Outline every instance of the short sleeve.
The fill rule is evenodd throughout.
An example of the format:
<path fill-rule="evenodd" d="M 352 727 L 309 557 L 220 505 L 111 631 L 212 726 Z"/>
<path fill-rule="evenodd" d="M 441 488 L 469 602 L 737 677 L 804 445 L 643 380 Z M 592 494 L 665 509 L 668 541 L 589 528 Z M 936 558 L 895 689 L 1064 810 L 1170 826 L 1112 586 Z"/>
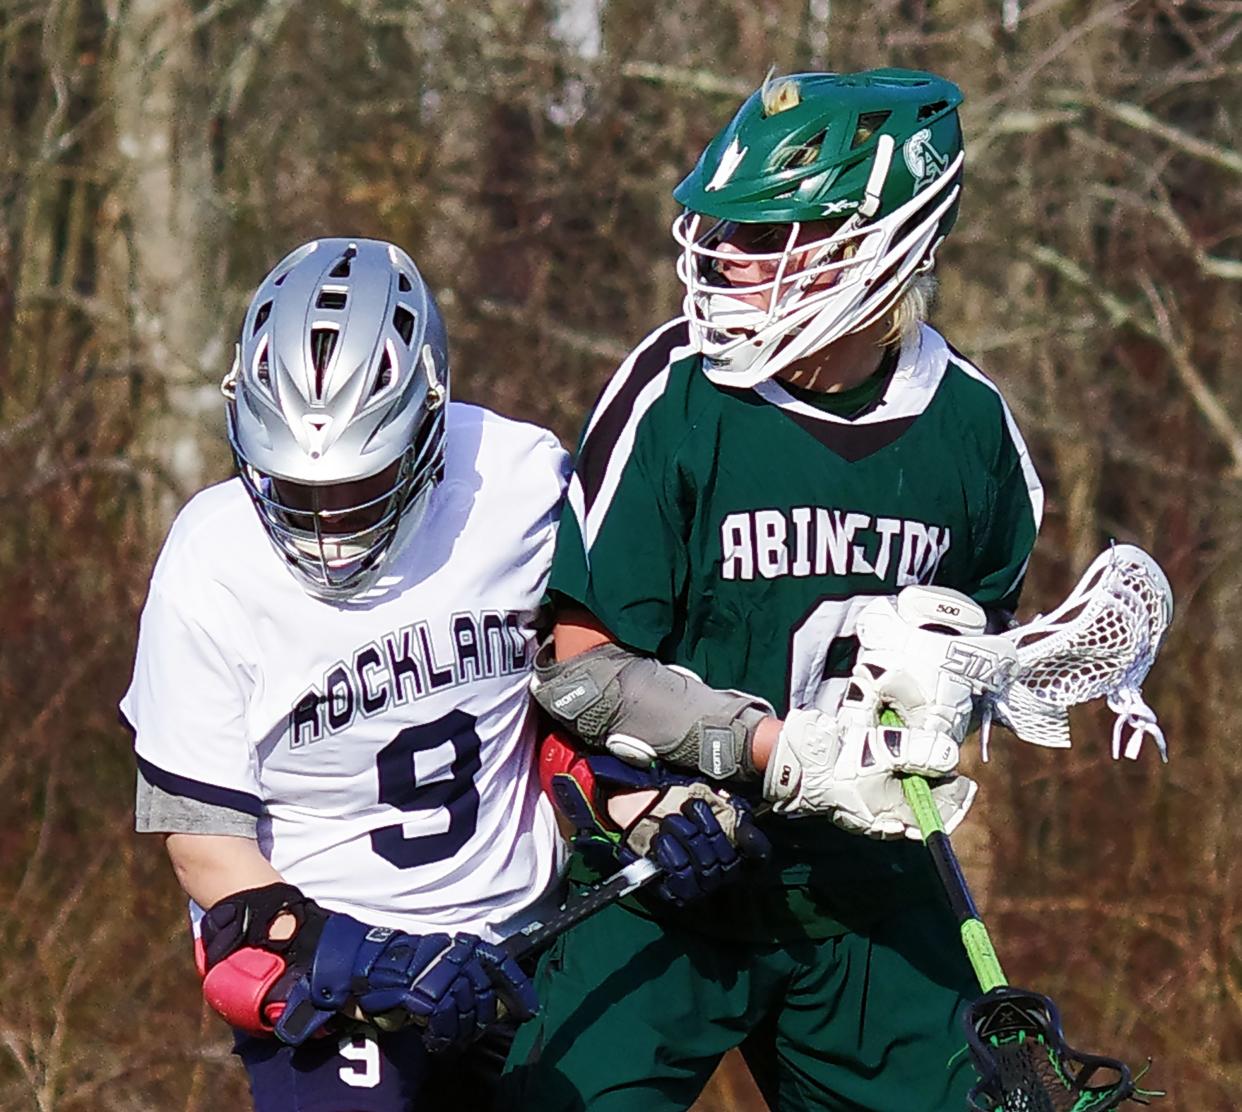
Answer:
<path fill-rule="evenodd" d="M 688 573 L 687 535 L 695 497 L 676 467 L 677 446 L 684 435 L 686 370 L 695 352 L 683 317 L 658 327 L 637 346 L 606 385 L 589 418 L 578 449 L 550 579 L 550 591 L 585 607 L 623 643 L 642 652 L 656 655 L 686 610 L 683 605 Z"/>
<path fill-rule="evenodd" d="M 991 496 L 978 550 L 974 581 L 967 592 L 984 607 L 1011 611 L 1016 610 L 1027 567 L 1036 539 L 1042 514 L 1043 496 L 1042 487 L 1017 429 L 1002 402 L 1006 424 L 992 471 Z"/>
<path fill-rule="evenodd" d="M 687 556 L 682 519 L 675 499 L 666 487 L 670 466 L 651 452 L 649 426 L 629 450 L 614 449 L 608 490 L 593 489 L 581 455 L 571 482 L 567 509 L 563 515 L 550 580 L 550 590 L 585 607 L 623 643 L 646 653 L 655 654 L 676 623 L 687 574 Z"/>
<path fill-rule="evenodd" d="M 246 683 L 244 667 L 218 630 L 214 630 L 186 604 L 195 596 L 189 589 L 180 597 L 158 579 L 153 584 L 141 617 L 133 678 L 121 705 L 121 713 L 133 730 L 139 770 L 149 783 L 169 794 L 257 816 L 263 813 L 254 755 L 245 731 Z"/>

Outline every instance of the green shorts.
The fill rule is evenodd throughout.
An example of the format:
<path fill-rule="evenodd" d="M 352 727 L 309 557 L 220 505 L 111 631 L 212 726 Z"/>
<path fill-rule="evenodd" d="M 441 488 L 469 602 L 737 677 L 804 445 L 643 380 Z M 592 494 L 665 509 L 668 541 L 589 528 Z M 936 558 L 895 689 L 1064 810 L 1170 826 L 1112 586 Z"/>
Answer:
<path fill-rule="evenodd" d="M 962 1009 L 979 992 L 952 917 L 943 901 L 911 906 L 862 930 L 820 940 L 765 943 L 727 941 L 613 906 L 572 930 L 546 954 L 537 973 L 541 1013 L 519 1029 L 502 1081 L 498 1107 L 508 1112 L 655 1112 L 687 1109 L 699 1095 L 723 1054 L 759 1028 L 770 1034 L 776 1103 L 781 1112 L 812 1109 L 857 1112 L 962 1112 L 973 1079 L 960 1020 Z"/>

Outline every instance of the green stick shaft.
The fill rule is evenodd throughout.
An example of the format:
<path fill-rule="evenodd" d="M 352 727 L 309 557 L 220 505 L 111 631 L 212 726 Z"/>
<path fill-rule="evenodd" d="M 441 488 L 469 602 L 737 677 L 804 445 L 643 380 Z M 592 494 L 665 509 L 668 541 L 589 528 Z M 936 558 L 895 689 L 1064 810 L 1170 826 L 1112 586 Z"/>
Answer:
<path fill-rule="evenodd" d="M 958 920 L 963 946 L 981 988 L 985 993 L 1008 983 L 986 927 L 978 912 L 932 796 L 930 786 L 924 777 L 913 775 L 903 778 L 903 791 L 916 819 L 951 906 Z M 891 710 L 881 714 L 881 724 L 900 726 L 902 721 Z"/>
<path fill-rule="evenodd" d="M 1008 983 L 986 927 L 980 917 L 932 798 L 930 786 L 922 776 L 910 776 L 903 780 L 903 788 L 906 798 L 914 812 L 951 906 L 958 919 L 963 945 L 981 988 L 985 992 Z"/>

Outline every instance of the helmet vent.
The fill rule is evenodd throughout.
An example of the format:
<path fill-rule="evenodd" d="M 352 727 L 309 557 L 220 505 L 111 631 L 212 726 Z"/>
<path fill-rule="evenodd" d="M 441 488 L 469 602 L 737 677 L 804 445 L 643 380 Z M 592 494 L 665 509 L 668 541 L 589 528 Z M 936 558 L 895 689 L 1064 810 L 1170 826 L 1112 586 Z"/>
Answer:
<path fill-rule="evenodd" d="M 824 141 L 827 134 L 827 128 L 795 149 L 784 162 L 780 169 L 784 170 L 795 169 L 812 165 L 819 159 Z"/>
<path fill-rule="evenodd" d="M 258 310 L 256 314 L 252 331 L 252 336 L 256 334 L 269 318 L 272 310 L 272 301 L 267 301 Z"/>
<path fill-rule="evenodd" d="M 886 111 L 859 114 L 855 132 L 851 145 L 851 149 L 855 149 L 869 141 L 872 137 L 889 119 L 891 112 Z"/>
<path fill-rule="evenodd" d="M 944 112 L 949 106 L 948 102 L 943 100 L 920 106 L 917 117 L 920 122 Z"/>
<path fill-rule="evenodd" d="M 415 319 L 413 313 L 405 307 L 399 305 L 394 309 L 393 320 L 393 325 L 407 346 L 411 345 L 415 324 Z"/>
<path fill-rule="evenodd" d="M 268 337 L 265 336 L 260 342 L 260 346 L 255 359 L 255 376 L 258 383 L 270 392 L 271 385 Z"/>
<path fill-rule="evenodd" d="M 391 384 L 393 377 L 393 362 L 391 345 L 386 342 L 380 361 L 375 385 L 372 391 L 372 396 L 379 394 Z"/>
<path fill-rule="evenodd" d="M 398 287 L 401 292 L 409 292 L 413 289 L 412 284 L 408 276 L 404 273 L 399 273 L 398 278 Z"/>
<path fill-rule="evenodd" d="M 310 340 L 312 363 L 315 373 L 315 391 L 317 397 L 322 397 L 325 374 L 335 349 L 339 334 L 336 328 L 312 328 Z"/>
<path fill-rule="evenodd" d="M 351 271 L 352 261 L 357 255 L 358 251 L 356 243 L 350 242 L 347 246 L 341 258 L 329 273 L 329 277 L 338 278 L 349 278 Z"/>
<path fill-rule="evenodd" d="M 316 302 L 316 308 L 334 310 L 343 310 L 347 303 L 347 293 L 343 290 L 325 287 L 321 291 Z"/>

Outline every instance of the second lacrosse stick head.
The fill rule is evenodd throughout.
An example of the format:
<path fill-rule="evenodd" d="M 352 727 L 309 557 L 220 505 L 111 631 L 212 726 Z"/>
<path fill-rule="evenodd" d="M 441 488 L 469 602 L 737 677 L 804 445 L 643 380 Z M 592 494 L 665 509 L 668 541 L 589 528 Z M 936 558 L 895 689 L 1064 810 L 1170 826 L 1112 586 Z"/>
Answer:
<path fill-rule="evenodd" d="M 976 1112 L 1104 1112 L 1139 1094 L 1130 1069 L 1120 1060 L 1078 1051 L 1065 1042 L 1059 1011 L 1047 996 L 1015 987 L 998 987 L 978 999 L 967 1010 L 963 1018 L 971 1057 L 981 1081 L 969 1093 L 968 1107 Z"/>

